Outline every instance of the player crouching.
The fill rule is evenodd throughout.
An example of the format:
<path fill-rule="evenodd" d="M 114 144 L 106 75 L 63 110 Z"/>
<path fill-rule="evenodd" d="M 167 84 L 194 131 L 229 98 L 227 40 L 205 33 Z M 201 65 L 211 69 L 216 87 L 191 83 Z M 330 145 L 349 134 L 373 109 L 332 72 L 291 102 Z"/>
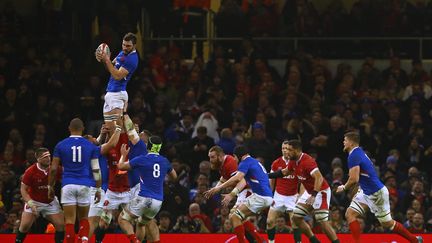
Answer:
<path fill-rule="evenodd" d="M 59 203 L 59 202 L 55 196 L 53 200 L 48 199 L 48 173 L 51 159 L 49 150 L 45 148 L 40 148 L 36 150 L 35 155 L 37 162 L 28 168 L 25 172 L 22 179 L 21 188 L 20 188 L 22 197 L 25 202 L 24 210 L 22 214 L 21 221 L 16 237 L 15 243 L 22 243 L 31 227 L 34 222 L 40 214 L 54 225 L 56 230 L 55 235 L 55 242 L 59 243 L 63 242 L 64 234 L 64 216 Z"/>

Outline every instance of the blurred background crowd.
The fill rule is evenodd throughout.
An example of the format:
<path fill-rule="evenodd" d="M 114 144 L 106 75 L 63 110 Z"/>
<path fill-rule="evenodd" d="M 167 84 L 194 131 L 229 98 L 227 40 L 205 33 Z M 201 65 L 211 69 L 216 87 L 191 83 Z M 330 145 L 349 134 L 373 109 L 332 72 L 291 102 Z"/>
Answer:
<path fill-rule="evenodd" d="M 432 197 L 430 173 L 432 169 L 432 83 L 432 71 L 424 67 L 424 60 L 408 52 L 398 53 L 396 48 L 375 49 L 371 43 L 363 46 L 362 65 L 355 71 L 349 61 L 340 63 L 335 70 L 328 66 L 330 57 L 324 55 L 328 46 L 294 49 L 283 59 L 285 66 L 281 72 L 269 63 L 279 49 L 268 43 L 254 41 L 254 37 L 295 36 L 299 37 L 342 36 L 431 36 L 432 2 L 422 0 L 409 1 L 399 0 L 322 1 L 328 4 L 305 0 L 287 1 L 257 0 L 245 1 L 221 0 L 219 11 L 214 13 L 217 36 L 247 37 L 239 41 L 215 43 L 207 59 L 199 53 L 191 56 L 191 46 L 178 41 L 159 41 L 146 44 L 139 67 L 128 85 L 129 101 L 129 114 L 136 124 L 164 138 L 163 154 L 169 158 L 180 179 L 177 183 L 166 183 L 163 208 L 158 217 L 161 232 L 232 232 L 232 226 L 228 220 L 229 208 L 220 206 L 220 198 L 205 199 L 202 194 L 217 182 L 219 175 L 210 169 L 207 153 L 211 145 L 220 145 L 228 155 L 237 144 L 246 144 L 268 170 L 272 162 L 281 155 L 281 142 L 286 139 L 301 139 L 305 151 L 315 158 L 323 174 L 334 189 L 347 179 L 346 154 L 342 150 L 343 133 L 348 129 L 359 129 L 362 137 L 361 145 L 372 159 L 381 178 L 389 189 L 393 216 L 413 232 L 422 233 L 432 231 Z M 97 135 L 102 123 L 102 108 L 108 73 L 94 59 L 93 50 L 102 41 L 108 43 L 115 54 L 120 49 L 121 37 L 128 31 L 135 31 L 143 8 L 147 13 L 150 35 L 162 37 L 204 36 L 203 20 L 214 1 L 132 1 L 121 3 L 114 1 L 35 1 L 3 2 L 0 7 L 0 233 L 16 232 L 23 206 L 19 189 L 21 176 L 27 167 L 35 162 L 34 149 L 43 146 L 52 150 L 55 144 L 68 135 L 67 125 L 71 118 L 78 116 L 84 119 L 88 134 Z M 350 199 L 345 195 L 333 194 L 330 219 L 337 232 L 345 234 L 349 230 L 343 215 Z M 363 232 L 384 232 L 377 221 L 367 218 L 362 225 Z M 277 231 L 282 233 L 291 231 L 286 217 L 279 217 L 277 221 Z M 258 215 L 252 220 L 261 230 L 265 229 L 266 215 Z M 33 226 L 33 232 L 45 232 L 46 222 L 40 218 L 40 223 Z M 378 68 L 375 64 L 376 59 L 388 59 L 387 68 Z M 96 15 L 99 20 L 97 33 L 91 28 Z M 408 68 L 401 67 L 401 58 L 411 60 Z M 121 232 L 114 222 L 110 232 Z M 98 4 L 97 12 L 89 12 Z"/>

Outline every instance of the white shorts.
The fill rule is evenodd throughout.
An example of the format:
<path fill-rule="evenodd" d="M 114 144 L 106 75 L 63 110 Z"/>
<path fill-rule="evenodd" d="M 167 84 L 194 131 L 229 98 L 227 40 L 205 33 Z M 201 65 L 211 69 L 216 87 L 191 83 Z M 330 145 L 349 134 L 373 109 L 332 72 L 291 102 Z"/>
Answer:
<path fill-rule="evenodd" d="M 44 217 L 47 215 L 57 214 L 62 212 L 62 210 L 58 200 L 56 196 L 53 201 L 48 204 L 35 201 L 33 201 L 34 205 L 36 205 L 37 211 L 37 213 L 43 216 Z M 24 208 L 24 212 L 31 213 L 33 212 L 30 206 L 29 207 L 27 203 L 25 203 Z"/>
<path fill-rule="evenodd" d="M 146 223 L 155 217 L 160 210 L 162 205 L 162 201 L 151 198 L 144 197 L 140 196 L 137 196 L 128 203 L 127 208 L 128 211 L 137 217 L 140 217 L 140 221 L 145 224 Z"/>
<path fill-rule="evenodd" d="M 273 204 L 273 198 L 271 197 L 267 197 L 259 195 L 255 193 L 253 193 L 253 194 L 246 198 L 246 200 L 243 204 L 252 212 L 256 214 L 261 211 L 269 207 Z"/>
<path fill-rule="evenodd" d="M 247 198 L 253 194 L 252 190 L 249 188 L 247 188 L 243 190 L 237 195 L 237 199 L 236 202 L 234 206 L 235 207 L 240 206 L 238 205 L 243 204 L 245 203 Z"/>
<path fill-rule="evenodd" d="M 105 200 L 104 204 L 108 210 L 116 210 L 125 205 L 129 203 L 131 199 L 131 193 L 130 191 L 122 192 L 115 192 L 111 191 L 108 189 L 105 195 Z"/>
<path fill-rule="evenodd" d="M 105 192 L 104 190 L 100 190 L 101 194 L 101 198 L 99 202 L 97 203 L 95 203 L 94 198 L 95 198 L 95 194 L 97 190 L 98 189 L 94 187 L 90 187 L 90 207 L 88 215 L 88 217 L 96 217 L 94 216 L 100 217 L 103 211 L 103 207 L 105 199 Z"/>
<path fill-rule="evenodd" d="M 329 208 L 331 197 L 331 189 L 329 188 L 326 189 L 318 192 L 312 205 L 312 207 L 316 210 L 329 210 Z M 306 204 L 307 199 L 311 196 L 310 195 L 306 190 L 300 197 L 297 202 L 297 204 L 301 203 L 302 204 Z"/>
<path fill-rule="evenodd" d="M 61 190 L 61 204 L 65 206 L 77 205 L 80 206 L 89 206 L 90 204 L 90 198 L 89 196 L 90 192 L 90 188 L 89 186 L 77 185 L 73 184 L 70 184 L 63 186 Z"/>
<path fill-rule="evenodd" d="M 140 191 L 140 183 L 139 183 L 136 185 L 132 188 L 131 187 L 130 193 L 130 197 L 131 195 L 130 200 L 131 200 L 138 196 L 138 195 Z"/>
<path fill-rule="evenodd" d="M 121 91 L 117 92 L 107 92 L 104 98 L 105 102 L 104 103 L 103 112 L 106 113 L 118 108 L 119 109 L 123 109 L 125 105 L 128 101 L 128 93 L 125 91 Z"/>
<path fill-rule="evenodd" d="M 389 193 L 387 188 L 385 186 L 373 194 L 369 195 L 364 194 L 363 190 L 359 190 L 351 202 L 350 207 L 355 208 L 359 207 L 358 203 L 366 204 L 369 208 L 372 213 L 376 216 L 379 222 L 387 222 L 393 219 L 392 218 L 390 211 Z"/>
<path fill-rule="evenodd" d="M 297 198 L 298 198 L 298 194 L 289 196 L 282 195 L 276 192 L 274 194 L 274 203 L 271 207 L 273 210 L 284 213 L 287 212 L 291 212 L 294 210 Z"/>

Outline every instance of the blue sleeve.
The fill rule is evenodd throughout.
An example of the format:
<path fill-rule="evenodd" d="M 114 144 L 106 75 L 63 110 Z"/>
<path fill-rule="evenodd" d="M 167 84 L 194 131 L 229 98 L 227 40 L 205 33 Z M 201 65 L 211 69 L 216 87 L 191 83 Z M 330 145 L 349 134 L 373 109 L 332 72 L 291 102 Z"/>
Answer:
<path fill-rule="evenodd" d="M 245 174 L 246 175 L 249 169 L 250 165 L 249 161 L 244 161 L 240 163 L 237 171 L 239 171 Z"/>
<path fill-rule="evenodd" d="M 100 155 L 100 147 L 92 144 L 93 148 L 92 155 L 91 154 L 91 159 L 98 159 Z"/>
<path fill-rule="evenodd" d="M 167 173 L 170 173 L 172 170 L 173 169 L 171 163 L 167 160 L 169 159 L 164 160 L 166 161 L 167 167 Z"/>
<path fill-rule="evenodd" d="M 139 140 L 139 142 L 134 145 L 133 144 L 129 142 L 129 146 L 131 147 L 131 150 L 129 154 L 129 158 L 132 159 L 140 155 L 146 155 L 147 153 L 147 148 L 144 142 L 145 141 Z"/>
<path fill-rule="evenodd" d="M 54 157 L 60 158 L 60 143 L 58 143 L 55 147 L 54 149 L 53 156 Z"/>
<path fill-rule="evenodd" d="M 126 56 L 126 58 L 122 66 L 126 69 L 127 69 L 130 74 L 134 72 L 137 67 L 138 63 L 138 61 L 137 54 L 133 55 L 130 55 Z"/>
<path fill-rule="evenodd" d="M 129 163 L 131 167 L 131 168 L 135 168 L 138 167 L 139 163 L 139 159 L 137 158 L 135 158 L 131 160 L 130 159 Z"/>
<path fill-rule="evenodd" d="M 348 160 L 348 168 L 351 169 L 352 167 L 359 166 L 361 162 L 361 157 L 359 153 L 355 153 L 357 152 L 355 151 L 349 155 Z"/>

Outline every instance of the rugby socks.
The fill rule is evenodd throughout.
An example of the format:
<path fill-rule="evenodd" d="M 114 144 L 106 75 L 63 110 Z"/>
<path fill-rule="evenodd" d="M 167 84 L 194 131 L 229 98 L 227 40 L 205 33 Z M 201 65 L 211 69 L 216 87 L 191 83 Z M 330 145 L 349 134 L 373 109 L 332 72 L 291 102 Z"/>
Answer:
<path fill-rule="evenodd" d="M 79 223 L 80 227 L 79 226 L 78 236 L 79 234 L 79 239 L 84 240 L 88 240 L 89 232 L 89 228 L 90 228 L 88 219 L 81 219 Z"/>
<path fill-rule="evenodd" d="M 75 241 L 75 233 L 74 224 L 66 224 L 65 227 L 65 237 L 64 242 L 67 243 L 74 243 Z"/>
<path fill-rule="evenodd" d="M 297 243 L 301 243 L 301 235 L 302 233 L 300 229 L 298 228 L 293 228 L 293 234 L 294 242 Z"/>
<path fill-rule="evenodd" d="M 26 237 L 27 233 L 24 233 L 18 230 L 18 232 L 16 234 L 16 238 L 15 243 L 20 243 L 24 242 L 24 241 Z"/>
<path fill-rule="evenodd" d="M 270 229 L 267 229 L 267 233 L 269 241 L 274 241 L 276 232 L 275 227 L 274 227 Z"/>
<path fill-rule="evenodd" d="M 63 231 L 56 231 L 55 234 L 54 239 L 55 237 L 55 243 L 62 243 L 64 238 L 65 232 Z"/>
<path fill-rule="evenodd" d="M 105 229 L 98 227 L 97 227 L 95 231 L 95 243 L 101 243 L 105 235 L 106 231 Z"/>
<path fill-rule="evenodd" d="M 309 238 L 310 242 L 313 243 L 320 243 L 320 242 L 316 237 L 314 234 L 313 236 Z"/>
<path fill-rule="evenodd" d="M 258 233 L 254 225 L 248 220 L 246 220 L 243 224 L 245 230 L 252 235 L 256 242 L 263 242 L 264 240 Z"/>
<path fill-rule="evenodd" d="M 237 236 L 237 240 L 238 238 L 239 243 L 246 243 L 245 234 L 245 230 L 243 225 L 240 225 L 236 227 L 235 226 L 234 231 Z"/>
<path fill-rule="evenodd" d="M 390 229 L 395 233 L 396 233 L 400 235 L 406 239 L 410 241 L 409 242 L 413 243 L 417 243 L 418 241 L 418 239 L 405 228 L 399 222 L 395 221 L 395 225 L 394 225 L 393 229 Z"/>
<path fill-rule="evenodd" d="M 140 242 L 137 238 L 135 234 L 129 234 L 131 235 L 127 235 L 127 236 L 130 241 L 130 243 L 139 243 Z"/>
<path fill-rule="evenodd" d="M 355 243 L 359 243 L 361 242 L 360 239 L 361 230 L 359 222 L 356 220 L 355 220 L 350 223 L 349 222 L 349 227 L 352 235 L 354 239 Z"/>

